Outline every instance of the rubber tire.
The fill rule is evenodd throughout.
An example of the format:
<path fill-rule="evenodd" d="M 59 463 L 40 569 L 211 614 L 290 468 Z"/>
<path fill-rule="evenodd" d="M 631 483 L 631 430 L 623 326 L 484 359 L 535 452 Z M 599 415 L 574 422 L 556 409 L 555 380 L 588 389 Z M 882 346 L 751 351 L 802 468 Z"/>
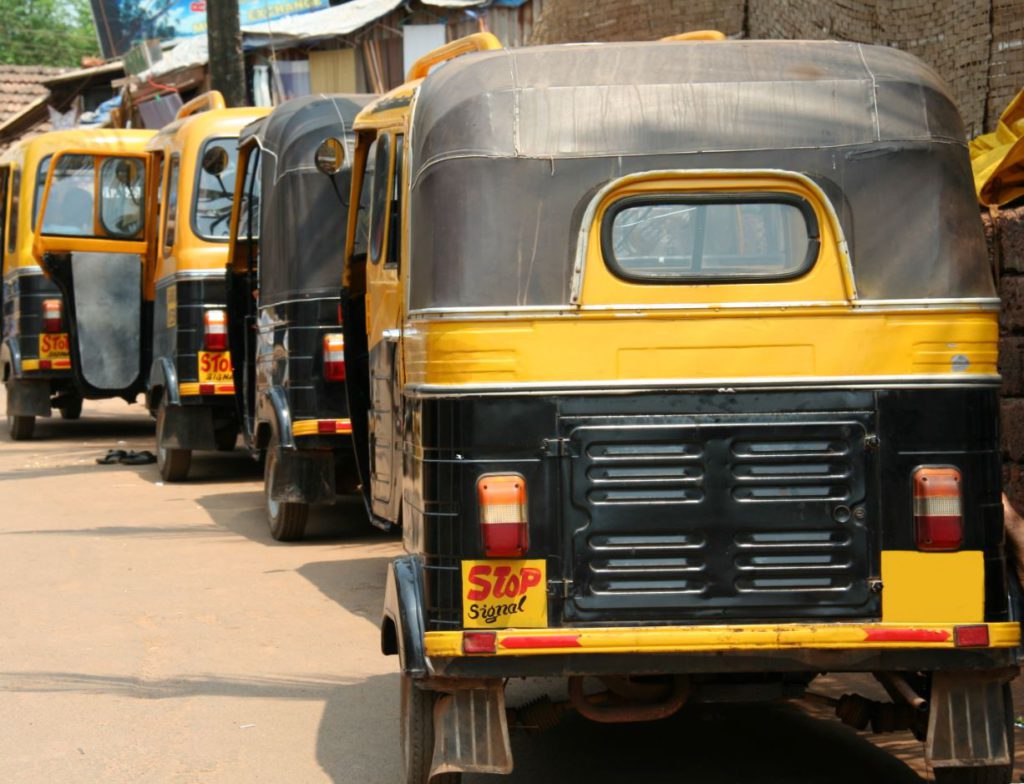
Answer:
<path fill-rule="evenodd" d="M 1011 762 L 1010 766 L 986 766 L 959 768 L 933 768 L 934 775 L 936 784 L 1011 784 L 1013 768 L 1015 729 L 1011 687 L 1007 683 L 1004 687 L 1005 720 Z"/>
<path fill-rule="evenodd" d="M 434 746 L 433 708 L 438 698 L 438 693 L 423 689 L 417 686 L 413 679 L 403 674 L 401 678 L 400 713 L 400 727 L 401 757 L 403 777 L 401 784 L 462 784 L 462 773 L 449 773 L 435 776 L 432 780 L 429 776 Z"/>
<path fill-rule="evenodd" d="M 214 440 L 216 445 L 217 451 L 224 452 L 233 452 L 236 446 L 239 433 L 237 428 L 232 425 L 228 425 L 214 430 Z"/>
<path fill-rule="evenodd" d="M 156 426 L 156 448 L 157 464 L 160 475 L 165 482 L 180 482 L 187 479 L 190 467 L 192 454 L 191 450 L 185 449 L 163 448 L 161 444 L 167 411 L 167 404 L 162 400 L 158 408 Z"/>
<path fill-rule="evenodd" d="M 78 420 L 81 416 L 84 402 L 81 397 L 75 397 L 58 409 L 61 418 L 70 421 Z"/>
<path fill-rule="evenodd" d="M 270 494 L 274 472 L 280 451 L 278 439 L 275 433 L 271 438 L 266 450 L 266 458 L 264 462 L 264 494 L 266 515 L 271 535 L 276 541 L 286 542 L 302 540 L 310 511 L 309 504 L 289 502 L 272 502 Z"/>
<path fill-rule="evenodd" d="M 7 425 L 10 438 L 14 441 L 22 441 L 31 439 L 34 433 L 36 417 L 32 416 L 18 416 L 9 414 L 7 417 Z"/>

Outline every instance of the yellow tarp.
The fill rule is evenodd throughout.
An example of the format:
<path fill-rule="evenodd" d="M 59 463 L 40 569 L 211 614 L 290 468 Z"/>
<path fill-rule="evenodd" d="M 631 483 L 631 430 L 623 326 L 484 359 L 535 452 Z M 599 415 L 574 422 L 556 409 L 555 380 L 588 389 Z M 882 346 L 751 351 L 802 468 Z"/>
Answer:
<path fill-rule="evenodd" d="M 1011 102 L 1001 116 L 996 131 L 979 136 L 970 142 L 969 146 L 976 191 L 980 204 L 1001 206 L 1024 196 L 1024 89 Z"/>

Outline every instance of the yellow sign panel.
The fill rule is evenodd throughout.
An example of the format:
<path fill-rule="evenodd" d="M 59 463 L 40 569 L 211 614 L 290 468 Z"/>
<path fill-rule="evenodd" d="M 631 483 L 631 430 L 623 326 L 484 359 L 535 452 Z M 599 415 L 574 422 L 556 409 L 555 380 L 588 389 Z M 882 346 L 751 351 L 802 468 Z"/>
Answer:
<path fill-rule="evenodd" d="M 201 351 L 198 355 L 198 375 L 200 383 L 211 383 L 234 382 L 230 352 L 211 352 Z"/>
<path fill-rule="evenodd" d="M 39 359 L 53 361 L 70 360 L 69 342 L 69 338 L 67 333 L 44 333 L 39 335 Z"/>
<path fill-rule="evenodd" d="M 502 560 L 462 560 L 462 599 L 464 628 L 541 628 L 547 626 L 547 594 L 546 561 L 542 559 L 530 560 Z"/>

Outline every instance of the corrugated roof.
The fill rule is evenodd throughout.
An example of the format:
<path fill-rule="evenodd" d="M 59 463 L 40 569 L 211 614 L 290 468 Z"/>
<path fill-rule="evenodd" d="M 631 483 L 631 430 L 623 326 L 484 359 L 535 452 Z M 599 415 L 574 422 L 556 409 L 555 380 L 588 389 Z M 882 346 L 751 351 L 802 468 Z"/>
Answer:
<path fill-rule="evenodd" d="M 72 69 L 47 66 L 36 66 L 24 65 L 20 66 L 0 65 L 0 125 L 49 93 L 44 83 L 49 80 Z"/>

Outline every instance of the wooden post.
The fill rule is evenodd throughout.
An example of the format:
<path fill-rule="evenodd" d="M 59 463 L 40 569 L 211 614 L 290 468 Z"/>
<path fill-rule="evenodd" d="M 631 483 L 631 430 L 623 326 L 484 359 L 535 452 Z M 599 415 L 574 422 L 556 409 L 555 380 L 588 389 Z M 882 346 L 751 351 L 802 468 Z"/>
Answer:
<path fill-rule="evenodd" d="M 240 25 L 238 0 L 208 0 L 206 6 L 208 33 L 209 64 L 211 87 L 221 92 L 228 107 L 235 107 L 247 105 L 247 97 Z"/>

